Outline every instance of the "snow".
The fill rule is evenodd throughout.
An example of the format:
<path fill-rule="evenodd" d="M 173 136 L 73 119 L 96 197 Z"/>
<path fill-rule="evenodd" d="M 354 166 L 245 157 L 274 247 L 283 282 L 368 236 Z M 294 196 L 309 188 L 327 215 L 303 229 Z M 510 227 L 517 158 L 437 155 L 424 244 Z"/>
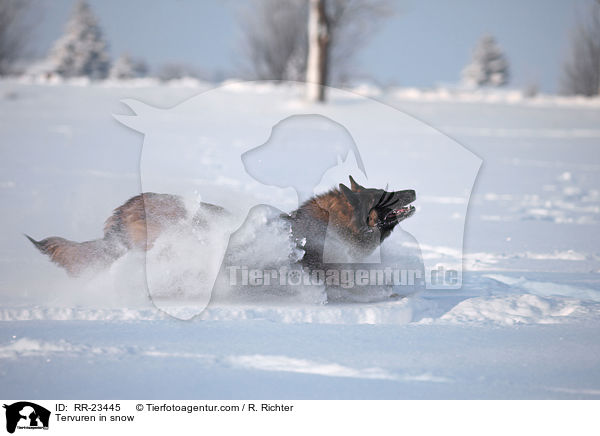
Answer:
<path fill-rule="evenodd" d="M 428 241 L 418 243 L 423 258 L 451 266 L 463 261 L 464 273 L 462 289 L 430 289 L 405 298 L 389 299 L 387 294 L 345 295 L 338 301 L 326 303 L 322 289 L 313 287 L 296 291 L 223 288 L 199 316 L 184 322 L 154 307 L 145 288 L 144 255 L 133 251 L 118 260 L 110 269 L 73 280 L 36 251 L 22 235 L 23 231 L 39 238 L 57 234 L 77 241 L 99 237 L 104 220 L 112 209 L 140 191 L 139 160 L 143 137 L 114 120 L 111 114 L 132 114 L 120 101 L 128 99 L 171 108 L 212 86 L 192 79 L 161 83 L 151 79 L 95 82 L 53 79 L 49 83 L 30 78 L 0 81 L 0 105 L 4 121 L 0 126 L 0 198 L 4 206 L 0 234 L 0 381 L 5 397 L 64 398 L 600 398 L 600 343 L 598 336 L 600 305 L 600 193 L 599 100 L 543 96 L 527 99 L 515 91 L 417 90 L 367 90 L 370 94 L 453 137 L 484 161 L 471 197 L 435 190 L 417 190 L 417 213 L 384 245 L 387 249 L 416 248 L 414 240 L 400 238 L 420 226 L 429 230 Z M 284 262 L 290 249 L 284 234 L 268 224 L 268 211 L 257 211 L 237 237 L 239 248 L 228 258 L 252 260 L 259 266 Z M 302 108 L 297 85 L 248 84 L 230 81 L 230 92 L 256 104 L 284 95 L 290 108 Z M 433 227 L 428 214 L 461 224 L 468 207 L 463 254 L 444 230 Z M 352 100 L 334 99 L 330 104 L 361 117 L 362 97 Z M 209 174 L 219 175 L 220 154 L 213 152 L 201 156 Z M 224 191 L 240 182 L 224 174 L 214 178 L 214 186 Z M 167 294 L 164 304 L 186 316 L 186 304 Z M 163 239 L 193 253 L 176 232 Z M 288 209 L 294 207 L 285 196 L 273 199 Z M 443 173 L 428 186 L 448 184 Z M 390 153 L 384 144 L 373 152 Z M 159 243 L 154 255 L 169 247 Z M 186 266 L 176 262 L 170 268 Z"/>
<path fill-rule="evenodd" d="M 580 304 L 578 300 L 565 300 L 542 298 L 528 294 L 502 297 L 471 298 L 460 303 L 442 316 L 439 320 L 455 323 L 477 322 L 510 325 L 519 323 L 524 324 L 548 324 L 564 322 L 565 317 L 581 316 L 585 315 L 590 316 L 597 314 L 598 307 Z"/>

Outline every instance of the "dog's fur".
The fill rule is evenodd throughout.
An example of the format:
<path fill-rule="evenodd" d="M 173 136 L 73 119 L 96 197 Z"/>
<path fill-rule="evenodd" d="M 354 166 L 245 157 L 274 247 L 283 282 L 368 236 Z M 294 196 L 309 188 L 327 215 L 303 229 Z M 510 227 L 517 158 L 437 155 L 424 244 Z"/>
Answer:
<path fill-rule="evenodd" d="M 328 228 L 341 237 L 358 256 L 367 255 L 386 239 L 398 223 L 414 213 L 414 207 L 407 205 L 416 199 L 415 192 L 411 190 L 388 192 L 384 190 L 365 188 L 359 185 L 350 176 L 351 188 L 340 183 L 339 188 L 312 198 L 290 214 L 283 217 L 290 222 L 293 237 L 305 252 L 302 262 L 305 266 L 314 267 L 323 265 L 323 250 Z M 104 267 L 109 265 L 129 250 L 136 249 L 148 250 L 163 231 L 187 219 L 187 212 L 180 197 L 166 194 L 145 193 L 129 199 L 126 203 L 114 210 L 113 214 L 105 221 L 104 238 L 80 243 L 57 237 L 51 237 L 38 241 L 25 235 L 41 252 L 48 255 L 53 262 L 64 268 L 71 276 L 77 276 L 90 267 Z M 198 213 L 193 217 L 192 224 L 199 229 L 206 229 L 209 222 L 227 214 L 221 207 L 206 203 L 201 203 Z"/>
<path fill-rule="evenodd" d="M 298 210 L 291 213 L 288 219 L 291 223 L 292 233 L 297 243 L 305 252 L 302 263 L 311 268 L 322 267 L 324 262 L 323 254 L 326 237 L 333 234 L 340 240 L 344 241 L 354 259 L 359 260 L 367 256 L 389 236 L 397 224 L 414 213 L 414 207 L 408 205 L 416 199 L 415 191 L 409 190 L 390 192 L 380 189 L 372 189 L 361 186 L 350 176 L 350 188 L 342 184 L 336 189 L 312 198 L 300 206 Z"/>
<path fill-rule="evenodd" d="M 38 242 L 29 236 L 25 235 L 41 252 L 48 255 L 53 262 L 66 269 L 68 275 L 77 276 L 89 268 L 108 266 L 130 249 L 149 250 L 158 236 L 166 229 L 187 219 L 187 212 L 181 198 L 167 194 L 143 193 L 132 198 L 114 210 L 112 215 L 105 222 L 103 238 L 79 243 L 59 237 L 49 237 Z M 217 217 L 226 214 L 225 210 L 218 206 L 207 203 L 201 203 L 198 212 L 194 217 L 193 224 L 201 229 L 207 227 L 208 214 Z"/>

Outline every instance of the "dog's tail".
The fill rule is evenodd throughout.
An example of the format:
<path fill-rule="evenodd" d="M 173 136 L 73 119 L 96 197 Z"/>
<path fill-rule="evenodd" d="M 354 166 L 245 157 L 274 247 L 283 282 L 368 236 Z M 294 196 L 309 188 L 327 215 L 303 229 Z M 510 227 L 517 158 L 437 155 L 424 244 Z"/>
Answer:
<path fill-rule="evenodd" d="M 96 267 L 107 266 L 119 257 L 118 251 L 112 242 L 105 239 L 101 239 L 79 243 L 59 237 L 50 237 L 37 241 L 28 235 L 24 234 L 41 253 L 49 256 L 51 261 L 66 269 L 69 274 L 73 276 L 77 276 L 90 267 Z"/>

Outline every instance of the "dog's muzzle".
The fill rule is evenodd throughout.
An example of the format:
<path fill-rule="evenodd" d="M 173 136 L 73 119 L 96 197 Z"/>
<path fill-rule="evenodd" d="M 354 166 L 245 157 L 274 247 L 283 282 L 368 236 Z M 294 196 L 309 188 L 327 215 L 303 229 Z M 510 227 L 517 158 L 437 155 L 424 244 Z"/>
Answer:
<path fill-rule="evenodd" d="M 383 221 L 389 222 L 394 220 L 401 221 L 413 215 L 416 211 L 415 207 L 411 205 L 408 205 L 403 207 L 391 210 L 392 211 L 388 212 Z"/>

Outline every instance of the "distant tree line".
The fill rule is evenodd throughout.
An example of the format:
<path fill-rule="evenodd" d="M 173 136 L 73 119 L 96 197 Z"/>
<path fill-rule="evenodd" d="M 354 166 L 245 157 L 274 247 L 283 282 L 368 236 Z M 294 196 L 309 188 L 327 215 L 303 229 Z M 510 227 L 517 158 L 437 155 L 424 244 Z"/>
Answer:
<path fill-rule="evenodd" d="M 325 101 L 327 85 L 341 83 L 353 73 L 352 62 L 358 52 L 368 41 L 383 20 L 394 12 L 392 0 L 252 0 L 239 12 L 241 60 L 240 65 L 249 78 L 261 79 L 307 81 L 307 97 L 313 101 Z M 53 44 L 44 67 L 47 74 L 65 77 L 77 77 L 126 79 L 146 76 L 149 71 L 144 61 L 123 52 L 113 63 L 109 55 L 108 44 L 98 21 L 85 0 L 78 0 L 66 25 L 64 34 Z M 563 66 L 561 89 L 562 93 L 591 96 L 600 94 L 600 0 L 593 0 L 584 19 L 580 18 L 572 32 L 569 56 Z M 23 56 L 31 29 L 26 18 L 30 0 L 0 0 L 0 76 L 16 72 L 16 62 Z M 492 35 L 484 35 L 474 48 L 471 60 L 461 73 L 464 84 L 473 87 L 494 87 L 506 85 L 511 77 L 508 59 Z M 197 69 L 184 63 L 171 63 L 163 65 L 155 74 L 163 80 L 202 75 Z"/>

